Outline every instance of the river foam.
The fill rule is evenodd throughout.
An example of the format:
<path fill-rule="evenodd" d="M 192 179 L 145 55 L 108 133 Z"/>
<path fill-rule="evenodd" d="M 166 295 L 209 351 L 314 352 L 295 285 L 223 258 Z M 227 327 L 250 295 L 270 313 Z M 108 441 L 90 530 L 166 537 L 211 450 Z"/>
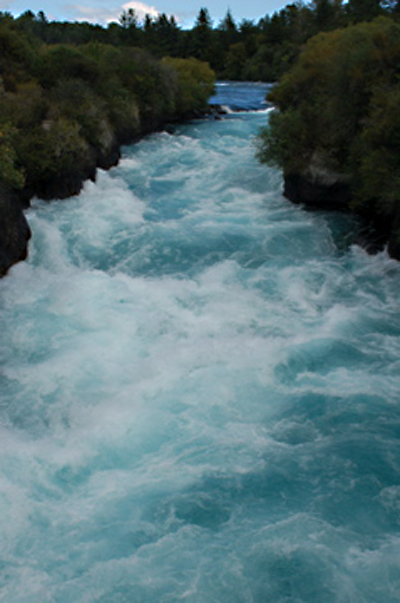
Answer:
<path fill-rule="evenodd" d="M 256 164 L 252 137 L 267 116 L 254 112 L 177 127 L 173 134 L 159 133 L 125 149 L 120 165 L 87 185 L 79 197 L 49 205 L 37 200 L 27 215 L 34 233 L 29 262 L 15 266 L 0 284 L 1 357 L 0 438 L 0 530 L 2 535 L 0 600 L 10 603 L 143 603 L 187 601 L 193 603 L 364 603 L 397 601 L 400 583 L 399 540 L 399 431 L 400 268 L 383 253 L 371 257 L 353 244 L 350 232 L 358 227 L 347 217 L 306 212 L 281 197 L 281 174 Z"/>

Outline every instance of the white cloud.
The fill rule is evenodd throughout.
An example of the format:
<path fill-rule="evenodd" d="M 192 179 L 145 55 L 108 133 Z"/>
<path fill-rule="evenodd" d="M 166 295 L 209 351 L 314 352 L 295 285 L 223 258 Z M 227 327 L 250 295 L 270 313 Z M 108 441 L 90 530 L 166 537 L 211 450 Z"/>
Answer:
<path fill-rule="evenodd" d="M 73 19 L 77 21 L 86 21 L 92 23 L 96 23 L 103 24 L 111 20 L 114 12 L 104 8 L 86 6 L 76 5 L 68 5 L 63 8 L 71 17 Z"/>
<path fill-rule="evenodd" d="M 146 14 L 148 14 L 152 17 L 156 17 L 159 13 L 155 8 L 151 6 L 151 7 L 142 2 L 138 2 L 132 1 L 134 2 L 129 2 L 123 5 L 122 9 L 126 11 L 130 9 L 134 10 L 139 19 L 143 19 Z"/>
<path fill-rule="evenodd" d="M 115 8 L 109 8 L 97 6 L 81 5 L 74 5 L 70 4 L 64 7 L 71 16 L 71 18 L 77 21 L 85 21 L 97 24 L 105 24 L 118 21 L 123 11 L 134 10 L 139 20 L 142 20 L 147 13 L 152 17 L 156 17 L 160 12 L 154 6 L 150 6 L 141 1 L 132 1 Z"/>

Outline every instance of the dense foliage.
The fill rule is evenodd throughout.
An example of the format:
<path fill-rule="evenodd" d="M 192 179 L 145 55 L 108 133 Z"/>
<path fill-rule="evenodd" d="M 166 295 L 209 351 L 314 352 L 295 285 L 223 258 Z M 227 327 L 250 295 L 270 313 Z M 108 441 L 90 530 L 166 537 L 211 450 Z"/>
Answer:
<path fill-rule="evenodd" d="M 96 42 L 75 46 L 68 44 L 46 44 L 14 27 L 14 22 L 3 21 L 0 25 L 0 182 L 3 188 L 20 189 L 27 200 L 33 193 L 43 197 L 64 196 L 77 192 L 85 178 L 92 177 L 97 166 L 106 167 L 117 160 L 119 145 L 168 121 L 175 120 L 205 109 L 214 84 L 214 75 L 209 66 L 195 59 L 186 60 L 166 59 L 162 62 L 153 58 L 145 51 L 127 46 L 117 46 Z"/>
<path fill-rule="evenodd" d="M 264 161 L 274 161 L 283 167 L 286 172 L 305 171 L 317 156 L 323 159 L 323 165 L 334 171 L 348 174 L 355 194 L 359 201 L 371 200 L 380 197 L 382 211 L 389 211 L 399 197 L 400 139 L 400 115 L 399 111 L 400 87 L 400 25 L 387 18 L 381 17 L 373 21 L 319 35 L 310 40 L 294 68 L 283 77 L 280 83 L 270 94 L 270 100 L 280 109 L 271 116 L 270 127 L 263 132 L 260 155 Z"/>
<path fill-rule="evenodd" d="M 400 0 L 313 0 L 306 2 L 300 0 L 288 4 L 282 9 L 262 18 L 257 23 L 246 18 L 237 23 L 229 10 L 219 23 L 214 23 L 207 8 L 202 7 L 192 28 L 188 30 L 181 29 L 172 15 L 160 14 L 155 17 L 148 15 L 141 21 L 133 9 L 124 10 L 118 22 L 109 23 L 107 27 L 81 22 L 63 22 L 49 21 L 43 12 L 36 14 L 29 10 L 15 19 L 8 13 L 0 13 L 0 21 L 34 41 L 49 44 L 65 44 L 79 46 L 93 42 L 110 45 L 142 48 L 159 58 L 170 56 L 176 58 L 195 58 L 209 63 L 219 79 L 275 81 L 293 64 L 306 41 L 321 31 L 328 31 L 363 21 L 369 21 L 380 15 L 390 15 L 396 18 L 400 13 Z"/>
<path fill-rule="evenodd" d="M 84 180 L 94 176 L 96 167 L 108 167 L 117 161 L 120 145 L 171 121 L 203 111 L 214 86 L 214 71 L 219 78 L 273 81 L 284 76 L 270 97 L 280 110 L 271 116 L 271 126 L 261 137 L 260 156 L 263 161 L 274 161 L 293 173 L 311 169 L 340 174 L 351 186 L 355 205 L 400 225 L 399 197 L 400 91 L 400 29 L 396 22 L 400 15 L 400 0 L 313 0 L 308 4 L 295 2 L 256 23 L 246 19 L 236 23 L 229 10 L 223 20 L 214 28 L 208 9 L 201 8 L 192 30 L 181 30 L 174 18 L 163 14 L 140 21 L 133 9 L 124 10 L 119 22 L 103 27 L 99 25 L 49 21 L 44 14 L 27 11 L 17 18 L 0 11 L 0 213 L 13 196 L 7 193 L 18 191 L 19 199 L 28 200 L 35 193 L 43 198 L 64 197 L 79 191 Z"/>
<path fill-rule="evenodd" d="M 270 95 L 270 100 L 280 109 L 272 114 L 269 127 L 261 134 L 260 157 L 264 162 L 274 162 L 283 167 L 285 173 L 310 173 L 323 170 L 343 175 L 348 181 L 352 195 L 352 208 L 378 220 L 393 224 L 400 210 L 400 25 L 387 17 L 379 17 L 371 22 L 359 24 L 327 33 L 322 33 L 310 40 L 292 70 L 285 75 Z"/>

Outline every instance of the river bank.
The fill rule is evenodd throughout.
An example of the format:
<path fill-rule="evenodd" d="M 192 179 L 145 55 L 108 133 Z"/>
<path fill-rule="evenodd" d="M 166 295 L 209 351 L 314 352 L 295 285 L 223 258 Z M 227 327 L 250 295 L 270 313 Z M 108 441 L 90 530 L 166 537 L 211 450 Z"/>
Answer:
<path fill-rule="evenodd" d="M 120 159 L 122 146 L 139 142 L 144 136 L 161 131 L 165 128 L 196 119 L 205 118 L 218 118 L 226 113 L 220 104 L 211 103 L 204 111 L 192 111 L 173 121 L 169 119 L 144 123 L 140 131 L 132 135 L 128 132 L 120 136 L 120 140 L 110 139 L 110 144 L 99 157 L 93 149 L 89 154 L 88 163 L 83 165 L 76 164 L 70 172 L 53 178 L 44 184 L 40 191 L 33 189 L 24 188 L 19 191 L 12 191 L 0 187 L 0 276 L 4 276 L 13 265 L 26 259 L 28 255 L 28 244 L 31 237 L 31 231 L 25 216 L 24 211 L 29 208 L 31 199 L 39 193 L 42 200 L 65 199 L 80 193 L 86 180 L 96 181 L 97 169 L 107 170 L 117 165 Z"/>
<path fill-rule="evenodd" d="M 400 48 L 398 42 L 400 34 L 400 24 L 393 19 L 380 17 L 371 21 L 357 24 L 316 36 L 307 42 L 298 60 L 269 95 L 269 99 L 277 109 L 271 116 L 269 123 L 260 136 L 259 156 L 262 161 L 281 167 L 285 178 L 285 191 L 289 198 L 310 205 L 349 210 L 371 224 L 392 258 L 400 259 L 400 215 L 399 178 L 400 158 L 398 146 L 400 127 L 398 107 L 400 98 L 399 71 Z"/>
<path fill-rule="evenodd" d="M 10 66 L 10 79 L 16 71 L 19 77 L 18 85 L 0 82 L 0 108 L 4 122 L 0 129 L 0 235 L 0 275 L 4 275 L 13 264 L 26 257 L 30 231 L 23 212 L 35 196 L 43 200 L 64 199 L 79 193 L 85 181 L 96 179 L 96 169 L 108 169 L 119 162 L 121 146 L 135 142 L 150 133 L 159 131 L 171 123 L 177 123 L 217 112 L 217 108 L 208 108 L 208 101 L 214 89 L 215 75 L 207 65 L 195 59 L 181 59 L 165 58 L 161 62 L 136 49 L 115 49 L 105 46 L 74 49 L 60 45 L 53 47 L 45 47 L 37 57 L 37 63 L 20 68 L 21 58 Z M 114 71 L 109 69 L 110 61 L 116 64 Z"/>
<path fill-rule="evenodd" d="M 360 222 L 359 235 L 356 242 L 369 253 L 373 254 L 386 249 L 392 259 L 400 260 L 400 241 L 398 235 L 400 220 L 400 215 L 388 216 L 376 211 L 375 206 L 361 205 L 353 205 L 354 197 L 346 176 L 333 173 L 328 170 L 321 171 L 317 173 L 291 173 L 283 175 L 283 193 L 285 197 L 295 204 L 301 205 L 305 208 L 314 211 L 333 211 L 356 216 Z"/>

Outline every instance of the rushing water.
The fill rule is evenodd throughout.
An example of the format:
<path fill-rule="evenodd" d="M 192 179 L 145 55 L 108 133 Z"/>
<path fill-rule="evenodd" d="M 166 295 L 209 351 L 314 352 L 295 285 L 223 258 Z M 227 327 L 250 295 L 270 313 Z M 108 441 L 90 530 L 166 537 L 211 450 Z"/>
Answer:
<path fill-rule="evenodd" d="M 351 242 L 354 223 L 340 215 L 307 212 L 282 198 L 280 173 L 255 162 L 253 136 L 268 119 L 267 110 L 231 114 L 221 120 L 200 121 L 178 127 L 173 134 L 156 134 L 125 150 L 120 165 L 88 185 L 79 197 L 49 204 L 37 201 L 27 214 L 33 231 L 29 262 L 17 265 L 0 284 L 1 371 L 0 376 L 0 601 L 11 603 L 392 603 L 400 601 L 400 265 L 382 253 L 371 257 Z M 231 106 L 262 106 L 266 86 L 220 86 L 220 101 Z"/>

